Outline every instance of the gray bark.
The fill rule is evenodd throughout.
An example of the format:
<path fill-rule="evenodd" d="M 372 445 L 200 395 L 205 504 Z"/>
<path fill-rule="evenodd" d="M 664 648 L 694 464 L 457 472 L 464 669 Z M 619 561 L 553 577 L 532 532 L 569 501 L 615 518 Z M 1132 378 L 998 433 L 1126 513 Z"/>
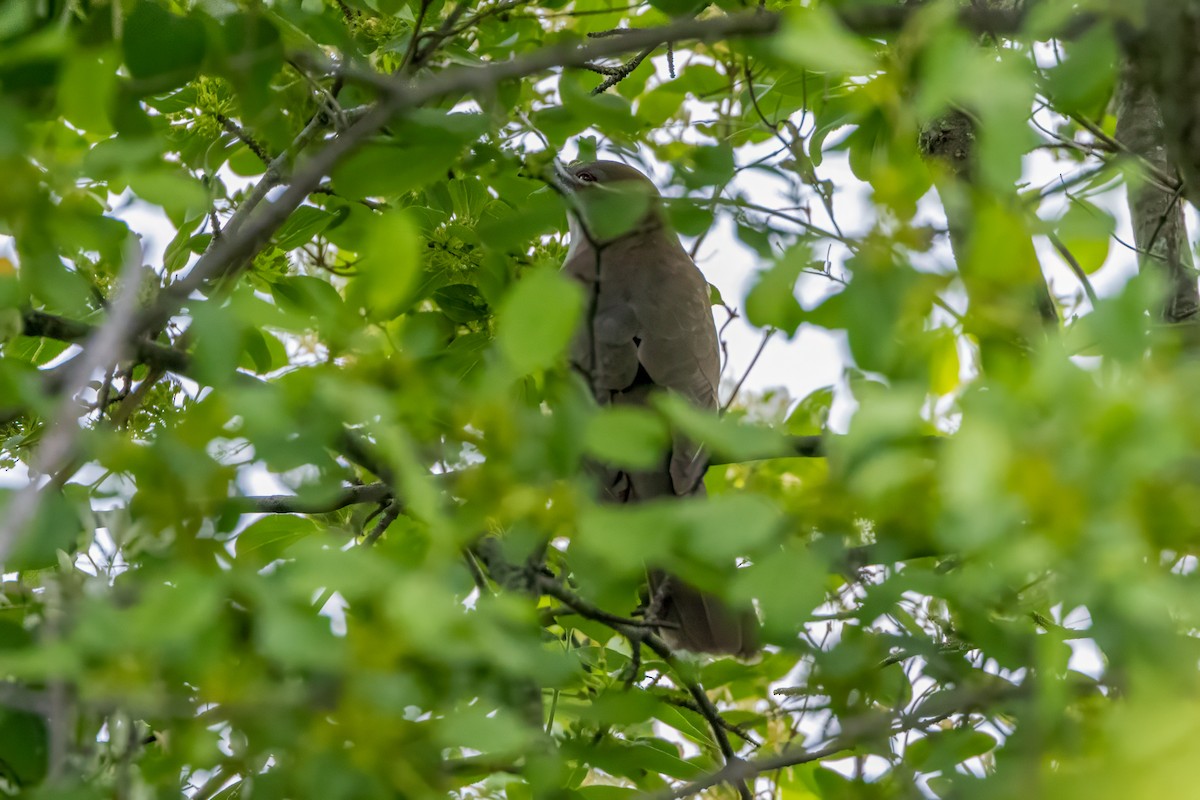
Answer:
<path fill-rule="evenodd" d="M 974 122 L 968 114 L 958 110 L 952 110 L 922 128 L 919 139 L 919 148 L 924 157 L 942 164 L 951 178 L 951 185 L 942 182 L 938 187 L 946 213 L 952 251 L 961 271 L 966 265 L 967 246 L 972 226 L 972 211 L 971 188 L 973 180 L 976 135 Z M 1043 276 L 1039 273 L 1031 281 L 1030 301 L 1036 308 L 1038 316 L 1045 324 L 1058 324 L 1058 315 Z M 987 302 L 987 298 L 972 296 L 968 299 L 974 305 Z M 964 273 L 964 280 L 968 285 L 968 295 L 972 294 L 970 277 Z"/>
<path fill-rule="evenodd" d="M 1171 159 L 1183 177 L 1186 197 L 1194 204 L 1200 204 L 1200 0 L 1147 0 L 1145 8 L 1145 27 L 1139 29 L 1125 23 L 1118 26 L 1126 51 L 1156 95 L 1163 126 L 1165 143 Z"/>
<path fill-rule="evenodd" d="M 952 250 L 961 271 L 965 265 L 966 248 L 972 224 L 970 189 L 974 179 L 974 167 L 976 134 L 975 123 L 970 114 L 958 109 L 953 109 L 924 127 L 920 133 L 919 146 L 922 156 L 941 163 L 958 186 L 938 186 L 946 211 Z M 1058 315 L 1043 276 L 1036 275 L 1036 286 L 1031 286 L 1031 299 L 1041 320 L 1046 324 L 1058 322 Z M 967 7 L 995 12 L 1016 12 L 1023 8 L 1023 0 L 960 0 L 960 4 Z M 989 299 L 972 296 L 968 298 L 972 305 L 982 302 L 986 303 Z M 964 279 L 968 286 L 968 295 L 972 294 L 968 277 L 964 273 Z"/>
<path fill-rule="evenodd" d="M 1141 269 L 1156 269 L 1162 272 L 1168 291 L 1160 311 L 1162 318 L 1169 323 L 1193 319 L 1200 310 L 1200 298 L 1180 195 L 1148 180 L 1129 187 L 1129 206 Z M 1171 175 L 1175 174 L 1175 167 L 1168 158 L 1162 115 L 1158 100 L 1135 61 L 1127 60 L 1123 66 L 1116 98 L 1116 139 L 1128 150 L 1162 172 Z"/>

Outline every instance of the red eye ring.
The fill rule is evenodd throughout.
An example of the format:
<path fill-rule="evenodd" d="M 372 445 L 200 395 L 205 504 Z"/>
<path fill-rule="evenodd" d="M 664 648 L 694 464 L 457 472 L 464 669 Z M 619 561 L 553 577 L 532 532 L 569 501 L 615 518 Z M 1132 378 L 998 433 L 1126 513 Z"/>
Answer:
<path fill-rule="evenodd" d="M 588 172 L 582 172 L 577 175 L 579 180 L 586 182 L 595 182 L 597 179 L 592 173 Z"/>

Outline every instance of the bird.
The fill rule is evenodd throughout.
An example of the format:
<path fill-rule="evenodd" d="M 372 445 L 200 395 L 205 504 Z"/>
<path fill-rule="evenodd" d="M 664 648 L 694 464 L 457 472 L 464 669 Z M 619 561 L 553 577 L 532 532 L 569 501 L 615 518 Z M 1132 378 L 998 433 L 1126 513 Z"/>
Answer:
<path fill-rule="evenodd" d="M 716 412 L 720 362 L 719 340 L 712 313 L 708 283 L 667 222 L 656 185 L 637 168 L 617 161 L 602 160 L 565 165 L 555 160 L 553 180 L 567 200 L 570 244 L 561 270 L 584 286 L 587 299 L 583 320 L 569 350 L 571 366 L 585 378 L 598 404 L 645 406 L 656 391 L 674 392 L 698 408 Z M 648 571 L 648 617 L 664 622 L 658 632 L 669 646 L 689 652 L 750 657 L 758 648 L 758 623 L 752 608 L 735 609 L 719 598 L 653 566 Z M 633 504 L 659 498 L 704 496 L 708 458 L 700 446 L 675 432 L 669 451 L 656 468 L 637 471 L 598 465 L 603 501 Z"/>

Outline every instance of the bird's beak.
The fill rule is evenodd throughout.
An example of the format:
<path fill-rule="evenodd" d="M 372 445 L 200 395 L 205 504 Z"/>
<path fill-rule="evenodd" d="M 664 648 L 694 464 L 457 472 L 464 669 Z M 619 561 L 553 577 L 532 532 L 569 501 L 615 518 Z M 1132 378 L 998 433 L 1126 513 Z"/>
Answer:
<path fill-rule="evenodd" d="M 566 166 L 559 159 L 555 158 L 552 162 L 553 166 L 552 179 L 561 191 L 568 193 L 572 192 L 576 189 L 578 181 Z"/>

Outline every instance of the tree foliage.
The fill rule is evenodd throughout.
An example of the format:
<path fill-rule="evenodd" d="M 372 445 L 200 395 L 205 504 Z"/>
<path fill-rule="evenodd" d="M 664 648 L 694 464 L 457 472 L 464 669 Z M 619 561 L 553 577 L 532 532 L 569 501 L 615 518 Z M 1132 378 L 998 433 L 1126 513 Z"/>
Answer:
<path fill-rule="evenodd" d="M 1189 796 L 1197 750 L 1197 444 L 1196 280 L 1183 207 L 1196 199 L 1200 2 L 787 2 L 570 0 L 3 0 L 0 24 L 0 460 L 9 472 L 0 491 L 0 783 L 10 793 L 41 797 L 351 798 L 444 796 L 610 800 L 763 793 L 776 798 Z M 743 390 L 731 365 L 725 396 L 738 398 L 720 419 L 664 396 L 650 409 L 597 409 L 562 358 L 587 298 L 555 271 L 566 253 L 564 205 L 541 176 L 559 152 L 624 158 L 656 171 L 671 221 L 690 245 L 731 230 L 752 279 L 744 296 L 713 290 L 719 321 L 734 313 L 779 340 L 819 327 L 845 339 L 844 379 L 805 398 Z M 673 653 L 635 613 L 647 563 L 757 607 L 767 648 L 751 662 Z M 617 508 L 598 505 L 581 465 L 587 457 L 638 467 L 659 458 L 674 428 L 708 444 L 708 499 Z"/>

